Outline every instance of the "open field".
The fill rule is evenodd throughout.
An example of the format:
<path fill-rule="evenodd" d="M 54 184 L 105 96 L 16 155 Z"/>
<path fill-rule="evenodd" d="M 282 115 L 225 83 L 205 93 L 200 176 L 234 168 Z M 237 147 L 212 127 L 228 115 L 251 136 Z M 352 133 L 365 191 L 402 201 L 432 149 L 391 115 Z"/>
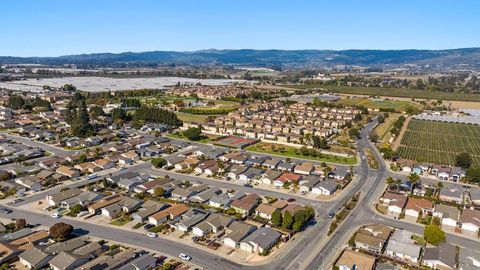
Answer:
<path fill-rule="evenodd" d="M 357 105 L 366 107 L 372 109 L 392 109 L 398 111 L 402 110 L 411 105 L 414 106 L 416 105 L 413 102 L 405 101 L 390 100 L 378 101 L 368 98 L 347 98 L 339 100 L 335 103 L 337 103 L 348 106 Z"/>
<path fill-rule="evenodd" d="M 209 115 L 197 115 L 180 112 L 175 112 L 175 113 L 180 120 L 185 122 L 189 122 L 204 123 L 206 122 Z"/>
<path fill-rule="evenodd" d="M 263 153 L 267 154 L 278 155 L 286 157 L 307 159 L 312 160 L 323 162 L 336 163 L 350 165 L 354 165 L 357 161 L 355 157 L 349 157 L 351 158 L 336 156 L 332 155 L 322 154 L 315 156 L 306 156 L 301 154 L 298 148 L 293 147 L 284 145 L 271 144 L 265 143 L 258 143 L 245 149 L 249 151 Z"/>
<path fill-rule="evenodd" d="M 467 152 L 471 154 L 474 166 L 480 166 L 480 126 L 474 125 L 416 120 L 412 119 L 409 123 L 406 131 L 401 141 L 400 146 L 397 151 L 402 158 L 416 160 L 420 162 L 429 162 L 437 164 L 454 165 L 456 155 L 462 152 Z"/>
<path fill-rule="evenodd" d="M 336 85 L 332 86 L 328 85 L 312 84 L 306 84 L 304 85 L 299 85 L 287 86 L 292 88 L 302 89 L 321 88 L 327 91 L 337 93 L 353 94 L 376 95 L 380 96 L 403 97 L 410 98 L 433 99 L 451 100 L 460 101 L 473 101 L 480 102 L 480 94 L 460 93 L 453 93 L 433 91 L 428 91 L 416 89 L 404 88 L 391 88 L 369 87 L 361 87 L 339 86 Z"/>
<path fill-rule="evenodd" d="M 384 123 L 379 124 L 375 129 L 376 134 L 379 136 L 379 140 L 383 142 L 388 142 L 391 136 L 391 132 L 390 131 L 394 123 L 401 115 L 402 114 L 391 113 L 390 112 L 389 117 L 386 118 Z"/>
<path fill-rule="evenodd" d="M 199 115 L 211 115 L 224 114 L 228 114 L 228 113 L 238 109 L 240 105 L 239 103 L 231 101 L 213 100 L 205 100 L 206 104 L 205 105 L 186 108 L 181 109 L 181 112 Z"/>

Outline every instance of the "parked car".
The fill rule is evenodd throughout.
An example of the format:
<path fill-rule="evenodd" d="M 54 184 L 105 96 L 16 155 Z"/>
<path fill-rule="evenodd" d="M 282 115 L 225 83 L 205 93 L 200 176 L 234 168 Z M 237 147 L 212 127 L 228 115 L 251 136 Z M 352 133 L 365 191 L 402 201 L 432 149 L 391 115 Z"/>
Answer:
<path fill-rule="evenodd" d="M 182 253 L 179 255 L 179 258 L 183 259 L 181 260 L 190 261 L 192 259 L 189 255 Z"/>
<path fill-rule="evenodd" d="M 330 219 L 334 218 L 335 216 L 335 211 L 334 213 L 333 211 L 329 213 L 328 216 Z"/>
<path fill-rule="evenodd" d="M 286 201 L 289 202 L 293 202 L 296 200 L 294 198 L 290 198 Z"/>
<path fill-rule="evenodd" d="M 89 211 L 82 211 L 80 212 L 75 216 L 80 217 L 87 215 L 88 213 L 89 215 Z"/>
<path fill-rule="evenodd" d="M 12 210 L 6 208 L 2 208 L 1 210 L 0 208 L 0 213 L 5 214 L 9 214 L 13 212 Z"/>
<path fill-rule="evenodd" d="M 53 213 L 51 216 L 51 217 L 56 218 L 60 218 L 61 216 L 61 214 L 59 213 Z"/>
<path fill-rule="evenodd" d="M 154 227 L 154 225 L 152 224 L 146 224 L 143 228 L 146 230 L 148 230 Z"/>
<path fill-rule="evenodd" d="M 150 232 L 147 234 L 149 236 L 147 237 L 154 238 L 158 237 L 158 234 L 156 233 Z"/>

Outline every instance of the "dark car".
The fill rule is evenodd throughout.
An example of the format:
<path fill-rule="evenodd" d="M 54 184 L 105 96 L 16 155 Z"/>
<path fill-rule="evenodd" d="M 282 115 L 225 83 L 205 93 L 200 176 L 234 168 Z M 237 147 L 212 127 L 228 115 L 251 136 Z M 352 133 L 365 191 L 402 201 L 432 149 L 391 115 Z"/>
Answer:
<path fill-rule="evenodd" d="M 12 210 L 4 208 L 2 208 L 1 210 L 0 208 L 0 213 L 4 214 L 8 214 L 12 213 Z"/>
<path fill-rule="evenodd" d="M 286 201 L 289 202 L 293 202 L 296 200 L 294 198 L 290 198 Z"/>
<path fill-rule="evenodd" d="M 154 227 L 156 227 L 152 224 L 148 224 L 143 227 L 145 230 L 148 230 Z"/>
<path fill-rule="evenodd" d="M 335 216 L 335 211 L 334 213 L 333 211 L 329 213 L 328 216 L 330 219 L 334 218 Z"/>

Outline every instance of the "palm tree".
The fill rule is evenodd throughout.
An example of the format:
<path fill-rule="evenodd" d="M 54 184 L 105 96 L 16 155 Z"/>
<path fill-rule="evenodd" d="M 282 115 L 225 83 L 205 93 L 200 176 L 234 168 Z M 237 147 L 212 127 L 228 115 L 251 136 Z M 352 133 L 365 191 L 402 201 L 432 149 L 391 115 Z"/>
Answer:
<path fill-rule="evenodd" d="M 385 180 L 389 188 L 390 187 L 395 183 L 394 177 L 393 179 L 391 176 L 390 176 L 385 179 L 387 180 Z"/>
<path fill-rule="evenodd" d="M 420 180 L 420 176 L 419 175 L 415 173 L 411 173 L 408 178 L 411 184 L 411 193 L 413 193 L 413 190 L 416 183 Z"/>
<path fill-rule="evenodd" d="M 398 193 L 400 185 L 402 182 L 402 180 L 398 178 L 396 179 L 395 180 L 395 185 L 397 190 L 396 190 Z"/>

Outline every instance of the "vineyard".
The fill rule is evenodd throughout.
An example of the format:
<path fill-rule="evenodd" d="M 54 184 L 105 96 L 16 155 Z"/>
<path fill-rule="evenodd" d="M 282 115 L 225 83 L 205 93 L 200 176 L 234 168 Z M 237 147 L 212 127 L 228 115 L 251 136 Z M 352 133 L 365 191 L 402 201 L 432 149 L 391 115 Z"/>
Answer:
<path fill-rule="evenodd" d="M 412 119 L 409 123 L 407 129 L 401 141 L 401 144 L 397 151 L 400 157 L 407 159 L 415 160 L 421 162 L 428 162 L 436 164 L 454 165 L 455 161 L 455 156 L 460 153 L 466 152 L 471 154 L 474 166 L 480 166 L 480 126 L 466 124 L 438 122 Z"/>

